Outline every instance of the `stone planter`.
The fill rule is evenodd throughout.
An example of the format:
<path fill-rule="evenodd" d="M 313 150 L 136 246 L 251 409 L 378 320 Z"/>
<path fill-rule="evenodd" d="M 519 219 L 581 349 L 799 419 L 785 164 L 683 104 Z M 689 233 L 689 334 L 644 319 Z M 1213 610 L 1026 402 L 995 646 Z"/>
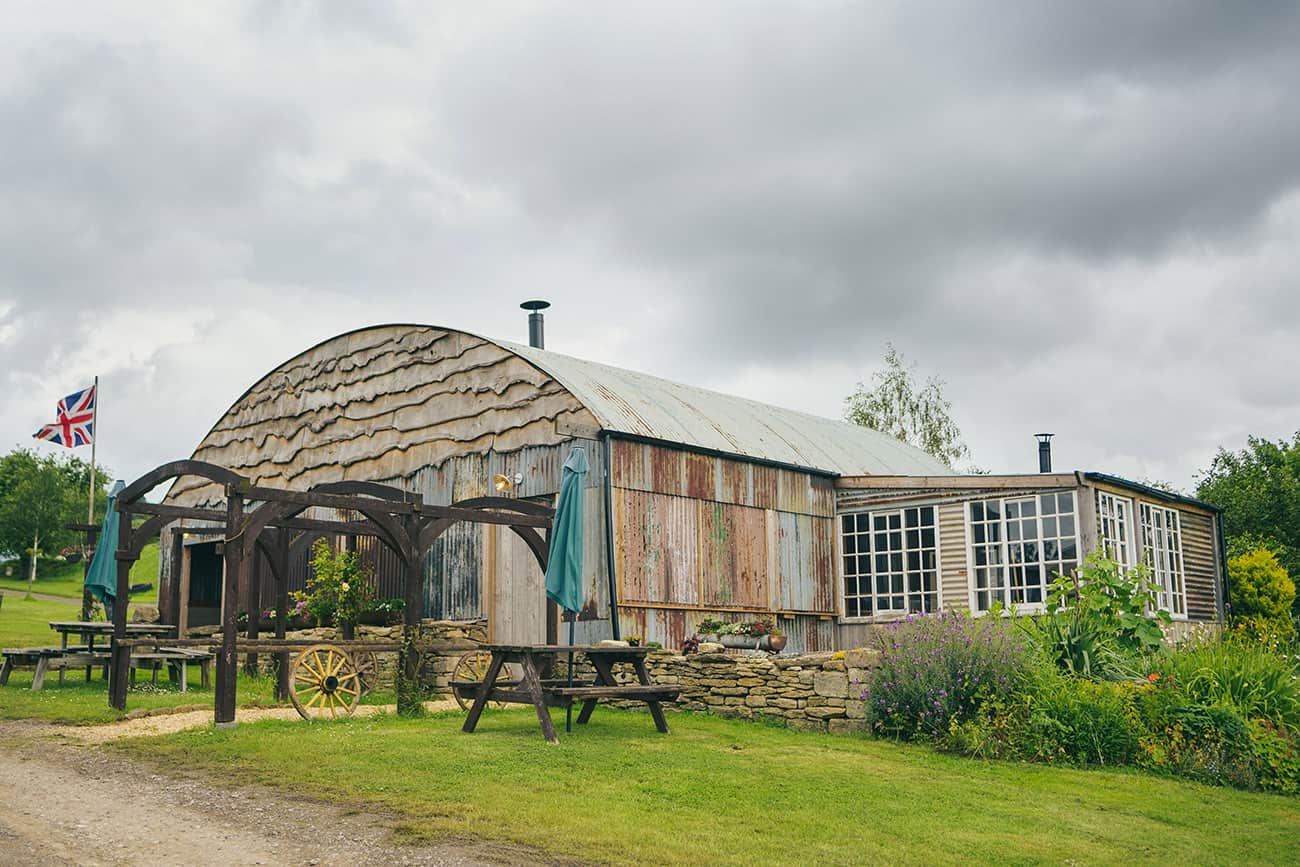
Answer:
<path fill-rule="evenodd" d="M 760 636 L 738 635 L 700 635 L 701 639 L 721 644 L 726 648 L 760 650 L 772 653 L 779 653 L 786 647 L 788 638 L 784 635 L 769 635 Z"/>

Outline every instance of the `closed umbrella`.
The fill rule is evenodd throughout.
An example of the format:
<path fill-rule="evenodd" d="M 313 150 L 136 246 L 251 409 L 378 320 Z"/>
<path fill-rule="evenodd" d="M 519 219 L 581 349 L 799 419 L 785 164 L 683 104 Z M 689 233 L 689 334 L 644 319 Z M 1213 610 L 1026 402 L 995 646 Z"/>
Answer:
<path fill-rule="evenodd" d="M 584 484 L 589 465 L 584 448 L 574 447 L 563 465 L 562 477 L 550 541 L 545 583 L 547 597 L 570 615 L 569 644 L 573 646 L 576 615 L 582 604 Z M 568 664 L 568 683 L 573 686 L 573 654 L 570 650 Z M 571 730 L 571 703 L 566 716 L 566 732 Z"/>
<path fill-rule="evenodd" d="M 108 621 L 113 619 L 113 609 L 117 588 L 117 565 L 115 555 L 118 545 L 119 516 L 115 508 L 115 499 L 125 486 L 123 481 L 119 480 L 114 483 L 108 495 L 108 505 L 96 546 L 95 552 L 85 578 L 85 586 L 98 601 L 104 605 Z"/>

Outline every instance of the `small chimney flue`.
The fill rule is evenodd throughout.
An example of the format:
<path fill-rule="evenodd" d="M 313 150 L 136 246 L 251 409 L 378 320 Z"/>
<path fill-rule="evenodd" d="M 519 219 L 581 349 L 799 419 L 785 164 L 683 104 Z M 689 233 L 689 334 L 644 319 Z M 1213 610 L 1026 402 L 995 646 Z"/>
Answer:
<path fill-rule="evenodd" d="M 1038 433 L 1034 435 L 1038 438 L 1039 473 L 1052 473 L 1051 454 L 1051 440 L 1054 434 L 1050 433 Z"/>
<path fill-rule="evenodd" d="M 534 348 L 545 349 L 544 330 L 544 318 L 541 311 L 551 306 L 549 302 L 542 300 L 531 300 L 520 304 L 521 309 L 529 310 L 529 346 Z"/>

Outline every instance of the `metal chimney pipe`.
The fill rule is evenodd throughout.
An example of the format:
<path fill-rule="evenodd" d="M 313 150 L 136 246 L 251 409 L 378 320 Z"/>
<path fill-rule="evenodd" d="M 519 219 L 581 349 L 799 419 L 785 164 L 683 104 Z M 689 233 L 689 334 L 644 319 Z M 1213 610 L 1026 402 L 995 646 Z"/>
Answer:
<path fill-rule="evenodd" d="M 1039 446 L 1038 452 L 1039 456 L 1039 472 L 1044 474 L 1052 472 L 1051 459 L 1051 438 L 1055 435 L 1051 433 L 1039 433 L 1034 435 L 1038 438 Z"/>
<path fill-rule="evenodd" d="M 549 302 L 542 300 L 531 300 L 520 304 L 521 309 L 529 310 L 529 347 L 544 349 L 544 318 L 541 311 L 551 306 Z"/>

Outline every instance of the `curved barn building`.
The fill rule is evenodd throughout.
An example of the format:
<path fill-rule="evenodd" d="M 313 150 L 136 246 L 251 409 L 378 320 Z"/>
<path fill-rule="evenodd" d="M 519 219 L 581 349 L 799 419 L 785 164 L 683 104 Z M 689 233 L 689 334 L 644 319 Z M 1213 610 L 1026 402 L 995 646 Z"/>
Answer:
<path fill-rule="evenodd" d="M 581 445 L 588 454 L 584 607 L 579 616 L 579 642 L 623 635 L 677 647 L 702 619 L 775 616 L 794 650 L 830 649 L 858 643 L 866 624 L 909 611 L 987 607 L 993 597 L 1033 605 L 1052 568 L 1070 567 L 1085 546 L 1098 544 L 1097 481 L 1082 473 L 962 478 L 926 453 L 872 430 L 537 349 L 428 325 L 382 325 L 334 337 L 281 364 L 241 395 L 200 443 L 193 457 L 234 469 L 261 484 L 300 490 L 341 479 L 386 482 L 421 494 L 428 503 L 447 504 L 494 493 L 494 478 L 508 478 L 513 496 L 552 503 L 568 450 Z M 555 636 L 555 615 L 545 602 L 542 575 L 526 548 L 506 527 L 463 524 L 442 537 L 425 562 L 425 617 L 487 620 L 494 641 L 540 642 Z M 221 565 L 213 544 L 172 534 L 160 572 L 166 618 L 192 625 L 216 621 Z M 1217 620 L 1220 584 L 1214 510 L 1181 497 L 1172 517 L 1160 512 L 1163 528 L 1183 511 L 1177 579 L 1185 611 Z M 215 506 L 224 493 L 199 479 L 184 478 L 168 494 L 169 503 Z M 1133 487 L 1125 516 L 1130 550 L 1137 553 L 1148 530 L 1137 522 L 1159 501 Z M 1035 535 L 1054 534 L 1052 547 L 1009 549 L 1008 512 L 1015 512 L 1015 533 L 1030 532 L 1025 503 L 1034 505 Z M 382 596 L 401 596 L 400 581 L 379 550 L 359 541 L 374 559 Z M 1167 549 L 1173 536 L 1164 528 L 1159 543 Z"/>

